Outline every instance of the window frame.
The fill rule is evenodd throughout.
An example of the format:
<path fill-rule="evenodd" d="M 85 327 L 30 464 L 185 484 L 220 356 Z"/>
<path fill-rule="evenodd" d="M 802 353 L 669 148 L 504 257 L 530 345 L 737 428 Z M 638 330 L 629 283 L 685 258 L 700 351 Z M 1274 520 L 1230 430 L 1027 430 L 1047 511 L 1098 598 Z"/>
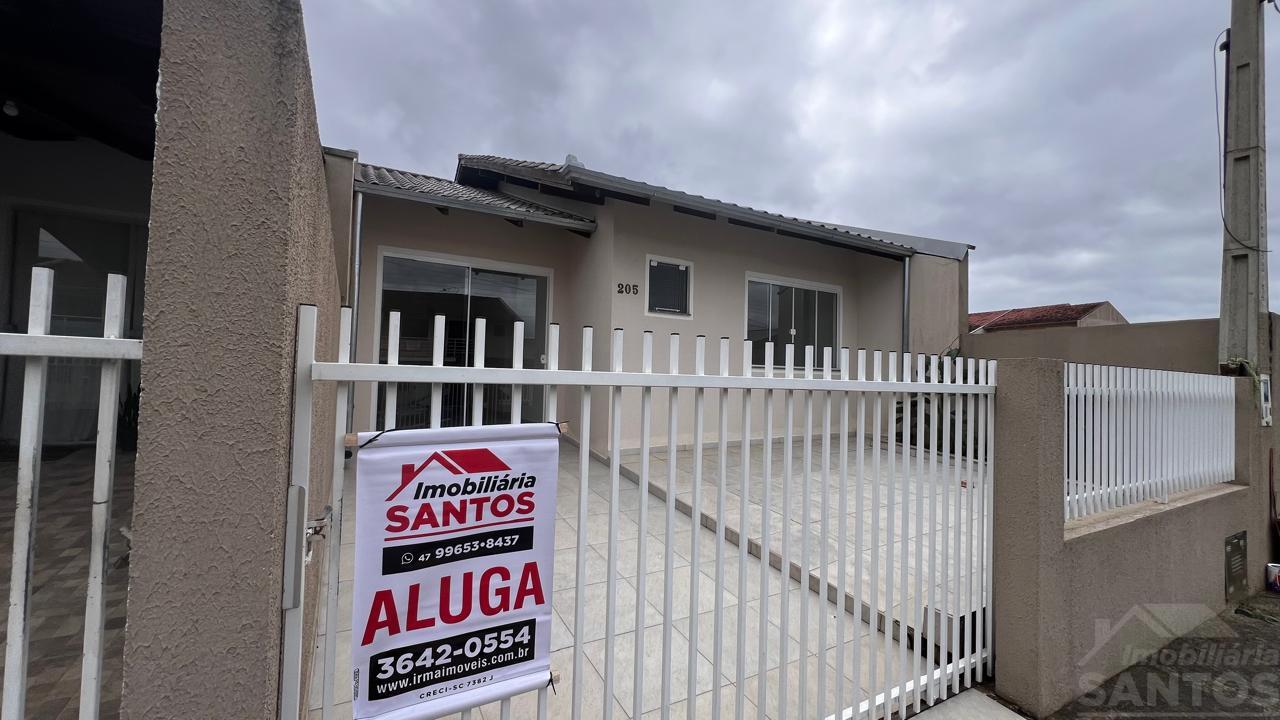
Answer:
<path fill-rule="evenodd" d="M 644 315 L 648 317 L 685 320 L 693 318 L 694 274 L 694 263 L 688 260 L 653 254 L 645 255 L 644 274 Z M 650 310 L 650 271 L 654 261 L 669 264 L 686 265 L 687 281 L 687 292 L 686 303 L 689 310 L 685 313 L 654 311 Z"/>
<path fill-rule="evenodd" d="M 835 322 L 832 351 L 832 373 L 839 372 L 839 354 L 842 346 L 843 317 L 844 313 L 843 300 L 844 290 L 842 286 L 821 282 L 755 272 L 746 271 L 743 287 L 743 338 L 748 336 L 750 325 L 750 285 L 752 281 L 789 287 L 793 289 L 810 290 L 830 293 L 835 296 Z M 799 346 L 796 353 L 794 369 L 804 370 L 803 346 Z M 821 348 L 815 347 L 814 369 L 816 374 L 821 372 Z M 766 366 L 753 363 L 752 368 L 756 371 L 762 371 Z M 774 364 L 775 370 L 785 370 L 784 364 Z"/>

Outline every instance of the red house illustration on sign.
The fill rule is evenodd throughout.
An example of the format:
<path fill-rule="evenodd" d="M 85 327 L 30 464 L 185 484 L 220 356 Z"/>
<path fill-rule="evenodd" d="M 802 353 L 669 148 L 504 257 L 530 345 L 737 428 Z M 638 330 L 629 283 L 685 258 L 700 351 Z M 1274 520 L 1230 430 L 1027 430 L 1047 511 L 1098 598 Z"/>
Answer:
<path fill-rule="evenodd" d="M 416 466 L 410 463 L 402 465 L 402 476 L 400 485 L 385 499 L 391 501 L 419 475 L 433 463 L 438 463 L 454 475 L 460 475 L 509 471 L 510 467 L 488 448 L 471 448 L 440 451 L 434 452 L 420 465 Z"/>

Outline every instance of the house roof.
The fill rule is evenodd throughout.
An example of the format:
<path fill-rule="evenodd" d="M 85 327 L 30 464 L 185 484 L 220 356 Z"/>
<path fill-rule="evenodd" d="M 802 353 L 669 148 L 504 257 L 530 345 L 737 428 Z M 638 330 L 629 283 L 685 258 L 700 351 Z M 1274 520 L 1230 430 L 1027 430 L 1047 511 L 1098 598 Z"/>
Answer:
<path fill-rule="evenodd" d="M 731 222 L 781 234 L 900 257 L 920 253 L 960 260 L 973 246 L 965 244 L 797 218 L 692 194 L 586 168 L 571 157 L 564 164 L 521 160 L 491 155 L 459 154 L 456 179 L 461 180 L 472 171 L 487 171 L 569 191 L 596 188 L 632 196 L 656 199 L 681 207 L 726 216 Z"/>
<path fill-rule="evenodd" d="M 992 330 L 1041 325 L 1057 325 L 1075 323 L 1106 303 L 1102 301 L 1082 304 L 1059 304 L 969 313 L 969 328 L 971 332 L 980 329 Z"/>
<path fill-rule="evenodd" d="M 438 207 L 455 208 L 497 215 L 507 219 L 543 223 L 588 232 L 595 230 L 595 221 L 505 193 L 470 186 L 431 176 L 364 163 L 356 162 L 355 189 L 365 192 L 421 201 Z"/>

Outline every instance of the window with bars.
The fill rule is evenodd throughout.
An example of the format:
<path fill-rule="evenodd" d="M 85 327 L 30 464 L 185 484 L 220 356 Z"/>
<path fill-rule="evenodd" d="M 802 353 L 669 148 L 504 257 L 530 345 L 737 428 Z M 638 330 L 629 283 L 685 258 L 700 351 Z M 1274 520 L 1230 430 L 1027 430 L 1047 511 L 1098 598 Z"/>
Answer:
<path fill-rule="evenodd" d="M 690 315 L 691 264 L 683 261 L 669 261 L 650 258 L 647 276 L 647 308 L 649 313 L 679 315 Z"/>
<path fill-rule="evenodd" d="M 765 342 L 774 342 L 773 364 L 777 367 L 785 366 L 785 347 L 789 342 L 795 345 L 794 366 L 803 367 L 805 346 L 811 345 L 815 347 L 814 367 L 820 367 L 822 360 L 822 349 L 830 346 L 833 350 L 833 369 L 838 362 L 837 312 L 839 296 L 834 292 L 796 286 L 781 282 L 749 279 L 747 297 L 747 338 L 752 341 L 753 364 L 760 366 L 766 363 Z"/>

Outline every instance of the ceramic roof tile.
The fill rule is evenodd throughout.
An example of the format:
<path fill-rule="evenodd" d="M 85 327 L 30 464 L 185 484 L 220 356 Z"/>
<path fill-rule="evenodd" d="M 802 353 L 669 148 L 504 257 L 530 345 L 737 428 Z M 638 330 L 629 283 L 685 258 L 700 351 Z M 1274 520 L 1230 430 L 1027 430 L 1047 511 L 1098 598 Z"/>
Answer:
<path fill-rule="evenodd" d="M 425 198 L 433 198 L 472 207 L 481 212 L 488 210 L 497 211 L 508 216 L 517 215 L 526 216 L 532 221 L 550 221 L 554 224 L 567 224 L 589 226 L 594 224 L 592 220 L 508 194 L 469 186 L 440 178 L 364 163 L 357 163 L 356 182 L 369 186 L 423 194 Z"/>

